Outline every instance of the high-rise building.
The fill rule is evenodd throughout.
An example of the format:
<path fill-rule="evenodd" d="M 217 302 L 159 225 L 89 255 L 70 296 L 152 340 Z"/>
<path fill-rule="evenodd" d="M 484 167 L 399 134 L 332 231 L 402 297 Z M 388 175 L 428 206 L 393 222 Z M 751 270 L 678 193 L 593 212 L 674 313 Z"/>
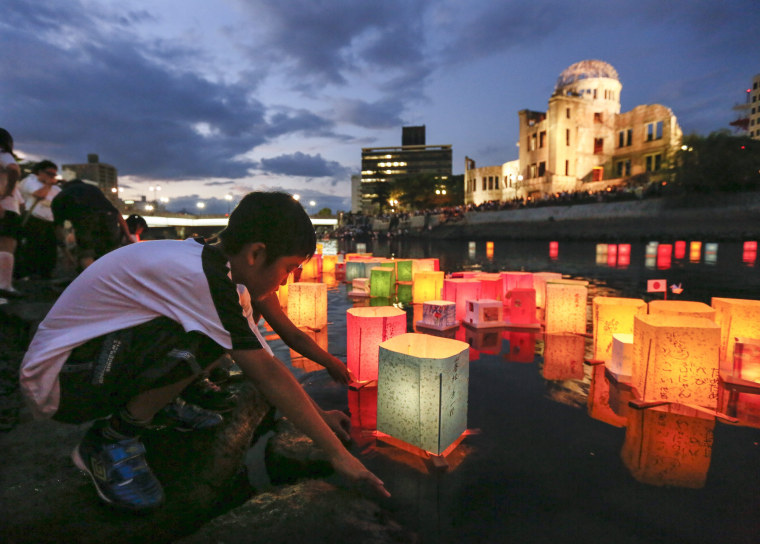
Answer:
<path fill-rule="evenodd" d="M 749 95 L 750 109 L 748 133 L 750 138 L 760 140 L 760 73 L 754 76 L 751 87 L 749 90 Z"/>
<path fill-rule="evenodd" d="M 67 170 L 73 173 L 73 177 L 92 182 L 98 186 L 106 196 L 114 200 L 118 199 L 118 177 L 117 170 L 114 166 L 100 162 L 98 154 L 92 153 L 87 156 L 88 162 L 81 164 L 66 164 L 62 165 L 62 170 Z"/>
<path fill-rule="evenodd" d="M 425 125 L 414 127 L 402 127 L 402 146 L 394 147 L 362 148 L 362 167 L 360 189 L 361 210 L 365 213 L 377 212 L 381 207 L 380 200 L 388 197 L 384 185 L 389 181 L 419 174 L 430 174 L 434 179 L 445 180 L 452 174 L 452 145 L 425 145 Z"/>
<path fill-rule="evenodd" d="M 506 163 L 501 167 L 465 168 L 465 203 L 479 204 L 499 196 L 499 200 L 511 200 L 517 198 L 534 198 L 563 192 L 596 191 L 621 183 L 626 179 L 639 174 L 655 175 L 670 165 L 681 143 L 682 132 L 672 111 L 659 104 L 638 106 L 628 112 L 620 113 L 620 95 L 622 87 L 616 70 L 608 63 L 597 60 L 585 60 L 572 65 L 560 74 L 546 111 L 519 111 L 519 161 L 516 173 L 514 163 Z M 495 168 L 502 170 L 501 178 L 497 181 Z"/>

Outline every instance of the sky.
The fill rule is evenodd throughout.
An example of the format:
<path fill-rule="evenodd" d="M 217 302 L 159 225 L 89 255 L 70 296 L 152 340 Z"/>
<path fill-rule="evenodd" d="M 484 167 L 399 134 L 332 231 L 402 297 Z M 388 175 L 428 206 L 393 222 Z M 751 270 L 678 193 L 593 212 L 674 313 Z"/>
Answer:
<path fill-rule="evenodd" d="M 350 210 L 350 176 L 360 173 L 362 147 L 400 146 L 402 125 L 425 125 L 428 145 L 453 145 L 453 174 L 463 174 L 465 155 L 481 166 L 498 165 L 517 158 L 518 110 L 545 111 L 559 74 L 573 63 L 590 58 L 609 62 L 617 71 L 622 84 L 621 111 L 643 104 L 663 104 L 673 110 L 685 134 L 728 129 L 754 75 L 760 72 L 760 5 L 757 0 L 467 0 L 64 0 L 4 0 L 0 28 L 0 126 L 12 132 L 17 153 L 27 160 L 51 159 L 58 164 L 85 163 L 90 152 L 117 168 L 124 199 L 166 197 L 169 209 L 194 211 L 199 201 L 208 213 L 225 213 L 230 205 L 252 190 L 283 190 L 300 195 L 308 212 Z"/>

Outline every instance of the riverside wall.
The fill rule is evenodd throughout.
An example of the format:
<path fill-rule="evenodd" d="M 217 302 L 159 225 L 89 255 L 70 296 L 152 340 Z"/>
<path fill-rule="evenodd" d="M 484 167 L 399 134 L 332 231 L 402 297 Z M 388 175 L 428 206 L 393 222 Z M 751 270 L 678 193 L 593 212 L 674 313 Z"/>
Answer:
<path fill-rule="evenodd" d="M 440 223 L 427 232 L 430 237 L 447 239 L 572 239 L 615 240 L 619 239 L 684 238 L 727 240 L 760 239 L 760 193 L 741 193 L 737 194 L 658 198 L 650 198 L 642 200 L 541 207 L 481 212 L 468 212 L 460 221 Z"/>

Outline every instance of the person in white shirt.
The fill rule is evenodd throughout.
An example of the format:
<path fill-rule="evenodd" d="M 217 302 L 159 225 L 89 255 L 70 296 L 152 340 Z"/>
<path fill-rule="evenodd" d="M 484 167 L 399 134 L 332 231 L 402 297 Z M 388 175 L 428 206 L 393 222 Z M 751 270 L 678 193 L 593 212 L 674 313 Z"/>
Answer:
<path fill-rule="evenodd" d="M 17 276 L 30 276 L 45 279 L 50 278 L 56 265 L 57 255 L 57 241 L 53 213 L 51 207 L 52 200 L 61 190 L 58 184 L 58 172 L 57 165 L 49 160 L 43 160 L 34 165 L 32 173 L 21 182 L 20 188 L 25 204 L 25 214 L 22 220 L 22 242 L 18 251 Z"/>
<path fill-rule="evenodd" d="M 20 176 L 20 169 L 13 155 L 13 139 L 11 135 L 6 129 L 0 128 L 0 297 L 19 296 L 20 294 L 12 285 L 14 271 L 15 253 L 20 227 L 20 205 L 23 200 L 17 186 L 17 182 Z"/>

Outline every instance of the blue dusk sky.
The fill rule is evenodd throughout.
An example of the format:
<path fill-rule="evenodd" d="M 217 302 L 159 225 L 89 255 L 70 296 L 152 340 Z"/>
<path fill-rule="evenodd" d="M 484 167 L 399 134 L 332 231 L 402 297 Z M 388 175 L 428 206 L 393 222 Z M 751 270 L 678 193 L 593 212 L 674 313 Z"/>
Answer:
<path fill-rule="evenodd" d="M 350 175 L 359 173 L 361 147 L 400 145 L 403 125 L 426 125 L 428 145 L 452 144 L 455 175 L 463 172 L 465 154 L 482 167 L 517 159 L 518 110 L 545 110 L 559 73 L 584 58 L 610 62 L 622 80 L 622 112 L 641 104 L 659 103 L 672 108 L 686 134 L 728 129 L 752 77 L 760 71 L 760 6 L 757 0 L 574 0 L 487 0 L 270 0 L 4 0 L 0 20 L 0 125 L 13 133 L 18 154 L 29 160 L 48 158 L 59 164 L 85 162 L 88 152 L 117 167 L 125 198 L 152 197 L 149 187 L 159 185 L 171 209 L 192 209 L 202 199 L 210 212 L 226 212 L 225 194 L 238 198 L 255 189 L 280 189 L 300 194 L 307 207 L 350 210 Z"/>

